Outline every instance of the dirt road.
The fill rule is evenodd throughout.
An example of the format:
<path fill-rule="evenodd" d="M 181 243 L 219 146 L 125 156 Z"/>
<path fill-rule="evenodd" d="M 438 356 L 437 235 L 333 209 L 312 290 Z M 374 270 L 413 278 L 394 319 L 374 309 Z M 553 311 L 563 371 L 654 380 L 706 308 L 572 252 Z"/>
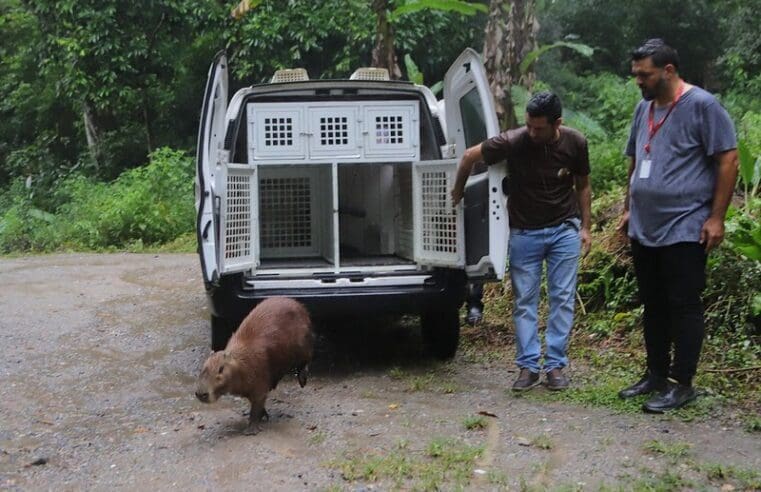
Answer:
<path fill-rule="evenodd" d="M 684 423 L 661 417 L 615 414 L 611 412 L 517 398 L 505 391 L 514 376 L 505 365 L 469 362 L 459 356 L 444 365 L 423 357 L 417 333 L 401 328 L 366 331 L 366 319 L 321 335 L 311 381 L 302 390 L 294 379 L 285 379 L 269 398 L 270 419 L 258 436 L 244 436 L 246 402 L 228 397 L 213 405 L 203 405 L 193 397 L 195 376 L 209 351 L 208 314 L 195 255 L 62 255 L 0 260 L 0 488 L 14 490 L 359 490 L 409 488 L 531 489 L 560 488 L 596 490 L 603 484 L 635 489 L 648 484 L 670 484 L 675 488 L 754 488 L 753 473 L 761 468 L 761 437 L 735 428 L 723 428 L 714 422 Z"/>

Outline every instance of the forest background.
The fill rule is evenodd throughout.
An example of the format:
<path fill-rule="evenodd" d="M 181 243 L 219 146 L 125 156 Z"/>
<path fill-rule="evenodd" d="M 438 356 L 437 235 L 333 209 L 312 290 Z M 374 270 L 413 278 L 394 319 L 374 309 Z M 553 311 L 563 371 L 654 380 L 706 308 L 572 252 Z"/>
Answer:
<path fill-rule="evenodd" d="M 469 3 L 457 0 L 283 0 L 220 1 L 138 0 L 130 3 L 113 0 L 0 0 L 0 213 L 0 254 L 64 251 L 195 251 L 193 192 L 194 155 L 201 100 L 209 64 L 217 50 L 226 49 L 231 66 L 231 93 L 241 86 L 267 81 L 277 68 L 305 67 L 311 78 L 343 78 L 360 66 L 386 66 L 392 75 L 438 88 L 447 68 L 466 46 L 482 51 L 504 127 L 521 125 L 524 103 L 533 91 L 550 89 L 562 97 L 565 123 L 584 132 L 589 139 L 594 199 L 594 249 L 581 265 L 575 355 L 593 369 L 587 385 L 556 397 L 634 410 L 636 406 L 610 398 L 616 386 L 633 377 L 641 363 L 641 312 L 626 242 L 613 231 L 620 213 L 627 166 L 623 152 L 633 109 L 641 95 L 629 74 L 629 51 L 649 37 L 663 37 L 680 51 L 683 78 L 716 94 L 735 122 L 740 143 L 741 175 L 728 217 L 726 241 L 709 259 L 705 298 L 708 332 L 699 381 L 709 396 L 697 411 L 711 413 L 731 401 L 759 410 L 761 391 L 755 382 L 761 372 L 761 94 L 761 39 L 758 35 L 761 0 L 605 0 L 495 0 Z M 496 348 L 509 342 L 510 293 L 496 286 L 487 291 L 487 323 L 478 330 L 465 333 L 463 350 Z M 749 430 L 761 431 L 758 412 L 746 422 Z"/>

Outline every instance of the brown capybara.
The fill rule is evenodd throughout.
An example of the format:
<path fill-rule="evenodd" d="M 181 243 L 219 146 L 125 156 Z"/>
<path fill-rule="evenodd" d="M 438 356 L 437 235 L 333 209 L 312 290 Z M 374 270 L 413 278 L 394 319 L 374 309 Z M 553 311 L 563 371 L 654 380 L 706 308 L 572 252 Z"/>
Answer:
<path fill-rule="evenodd" d="M 230 394 L 247 398 L 251 404 L 247 434 L 255 434 L 259 431 L 258 422 L 268 415 L 265 409 L 265 402 L 268 392 L 275 387 L 285 374 L 295 370 L 301 387 L 306 384 L 309 364 L 312 360 L 314 339 L 309 314 L 302 304 L 292 299 L 284 297 L 271 297 L 258 304 L 244 320 L 228 342 L 224 350 L 215 352 L 206 360 L 199 377 L 196 396 L 200 401 L 210 403 L 216 401 L 221 395 Z"/>

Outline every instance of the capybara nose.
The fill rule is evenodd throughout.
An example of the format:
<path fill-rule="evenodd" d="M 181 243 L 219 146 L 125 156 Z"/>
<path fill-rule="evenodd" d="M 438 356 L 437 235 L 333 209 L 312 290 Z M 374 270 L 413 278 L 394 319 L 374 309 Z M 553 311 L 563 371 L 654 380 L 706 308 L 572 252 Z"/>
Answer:
<path fill-rule="evenodd" d="M 196 397 L 202 402 L 208 402 L 209 400 L 209 393 L 207 392 L 202 392 L 198 391 L 196 392 L 195 393 Z"/>

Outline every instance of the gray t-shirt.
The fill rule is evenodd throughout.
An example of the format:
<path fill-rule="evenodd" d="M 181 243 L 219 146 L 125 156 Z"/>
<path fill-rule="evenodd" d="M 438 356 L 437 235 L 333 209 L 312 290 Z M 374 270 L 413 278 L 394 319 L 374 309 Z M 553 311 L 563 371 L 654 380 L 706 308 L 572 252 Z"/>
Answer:
<path fill-rule="evenodd" d="M 628 230 L 629 236 L 646 246 L 657 247 L 683 242 L 699 242 L 701 229 L 710 214 L 716 181 L 717 167 L 714 156 L 737 147 L 735 128 L 728 114 L 713 95 L 697 86 L 684 93 L 665 122 L 651 140 L 649 154 L 644 150 L 648 140 L 648 117 L 650 102 L 642 99 L 635 110 L 626 155 L 635 157 L 635 168 L 630 181 L 630 216 Z M 653 122 L 659 122 L 668 111 L 667 107 L 655 108 Z"/>

